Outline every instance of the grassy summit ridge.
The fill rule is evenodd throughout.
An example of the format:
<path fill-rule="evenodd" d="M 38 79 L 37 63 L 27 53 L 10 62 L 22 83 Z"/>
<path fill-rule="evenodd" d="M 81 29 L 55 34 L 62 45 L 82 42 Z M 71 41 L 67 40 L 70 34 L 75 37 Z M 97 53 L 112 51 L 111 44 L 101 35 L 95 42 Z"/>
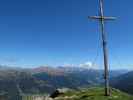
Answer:
<path fill-rule="evenodd" d="M 112 89 L 112 95 L 107 97 L 105 96 L 104 95 L 104 88 L 95 87 L 95 88 L 84 89 L 79 91 L 71 91 L 67 92 L 64 94 L 60 95 L 56 98 L 54 99 L 57 100 L 133 100 L 133 96 L 127 94 L 120 91 L 116 89 Z"/>

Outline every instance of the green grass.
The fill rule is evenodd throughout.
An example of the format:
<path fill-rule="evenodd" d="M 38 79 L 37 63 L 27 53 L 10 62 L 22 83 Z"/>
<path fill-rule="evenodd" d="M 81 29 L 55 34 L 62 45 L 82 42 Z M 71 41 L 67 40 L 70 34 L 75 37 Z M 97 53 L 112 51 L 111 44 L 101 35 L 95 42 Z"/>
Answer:
<path fill-rule="evenodd" d="M 104 96 L 104 88 L 95 87 L 93 88 L 85 89 L 78 91 L 71 91 L 64 93 L 66 94 L 61 95 L 54 100 L 133 100 L 133 96 L 130 95 L 122 92 L 118 90 L 114 89 L 112 89 L 112 93 L 111 94 L 113 95 L 109 96 Z"/>

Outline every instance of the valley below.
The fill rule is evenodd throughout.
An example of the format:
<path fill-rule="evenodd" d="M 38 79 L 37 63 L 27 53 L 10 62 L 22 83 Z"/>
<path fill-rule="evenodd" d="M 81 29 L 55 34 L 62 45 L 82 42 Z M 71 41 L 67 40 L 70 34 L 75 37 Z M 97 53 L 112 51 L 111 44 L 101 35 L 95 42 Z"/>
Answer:
<path fill-rule="evenodd" d="M 97 96 L 91 96 L 93 92 L 93 91 L 97 91 L 92 95 L 99 95 L 99 88 L 100 90 L 100 94 L 103 94 L 104 79 L 103 78 L 103 70 L 89 69 L 73 67 L 66 67 L 62 66 L 58 67 L 53 67 L 41 66 L 43 67 L 39 67 L 31 69 L 23 69 L 3 67 L 0 68 L 0 97 L 3 98 L 3 96 L 8 100 L 42 100 L 41 98 L 49 96 L 54 93 L 57 89 L 67 89 L 69 92 L 63 92 L 63 94 L 57 96 L 57 98 L 53 98 L 53 100 L 99 100 L 94 98 Z M 114 99 L 108 99 L 110 100 L 132 100 L 130 99 L 120 99 L 124 96 L 128 98 L 132 98 L 133 91 L 132 86 L 133 88 L 133 72 L 129 72 L 125 70 L 113 70 L 111 71 L 110 72 L 110 84 L 112 88 L 113 97 L 112 98 Z M 113 95 L 116 93 L 116 95 L 118 91 L 118 99 L 115 99 L 117 96 Z M 104 98 L 100 100 L 106 100 L 103 95 L 103 97 L 97 97 L 100 98 Z M 100 87 L 98 88 L 93 88 L 92 90 L 92 87 Z M 81 92 L 86 91 L 83 93 Z M 70 91 L 71 94 L 69 94 Z M 76 95 L 79 94 L 81 95 Z M 37 98 L 39 99 L 34 99 Z M 80 99 L 83 98 L 85 99 Z"/>

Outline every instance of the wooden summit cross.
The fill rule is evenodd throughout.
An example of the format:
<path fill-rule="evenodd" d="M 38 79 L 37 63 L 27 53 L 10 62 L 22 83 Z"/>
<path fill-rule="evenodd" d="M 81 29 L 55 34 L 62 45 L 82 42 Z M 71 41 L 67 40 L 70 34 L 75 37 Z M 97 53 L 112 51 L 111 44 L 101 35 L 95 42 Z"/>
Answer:
<path fill-rule="evenodd" d="M 104 72 L 105 86 L 105 96 L 109 96 L 110 95 L 109 80 L 109 69 L 108 58 L 107 47 L 107 43 L 105 29 L 104 30 L 105 25 L 105 21 L 109 20 L 113 20 L 116 18 L 114 17 L 108 17 L 104 16 L 103 5 L 103 0 L 99 0 L 100 6 L 99 11 L 100 9 L 99 14 L 99 16 L 89 16 L 89 18 L 94 19 L 95 19 L 99 20 L 101 29 L 102 41 L 103 50 L 104 64 Z"/>

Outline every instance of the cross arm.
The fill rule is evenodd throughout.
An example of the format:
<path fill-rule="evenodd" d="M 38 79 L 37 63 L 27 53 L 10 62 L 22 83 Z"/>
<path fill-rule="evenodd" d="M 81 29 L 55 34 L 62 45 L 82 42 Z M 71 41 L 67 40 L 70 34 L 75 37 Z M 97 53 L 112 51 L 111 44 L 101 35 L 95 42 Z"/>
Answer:
<path fill-rule="evenodd" d="M 98 19 L 109 20 L 115 20 L 116 18 L 115 17 L 111 17 L 101 16 L 88 16 L 88 18 L 92 19 L 96 19 L 100 20 Z"/>

